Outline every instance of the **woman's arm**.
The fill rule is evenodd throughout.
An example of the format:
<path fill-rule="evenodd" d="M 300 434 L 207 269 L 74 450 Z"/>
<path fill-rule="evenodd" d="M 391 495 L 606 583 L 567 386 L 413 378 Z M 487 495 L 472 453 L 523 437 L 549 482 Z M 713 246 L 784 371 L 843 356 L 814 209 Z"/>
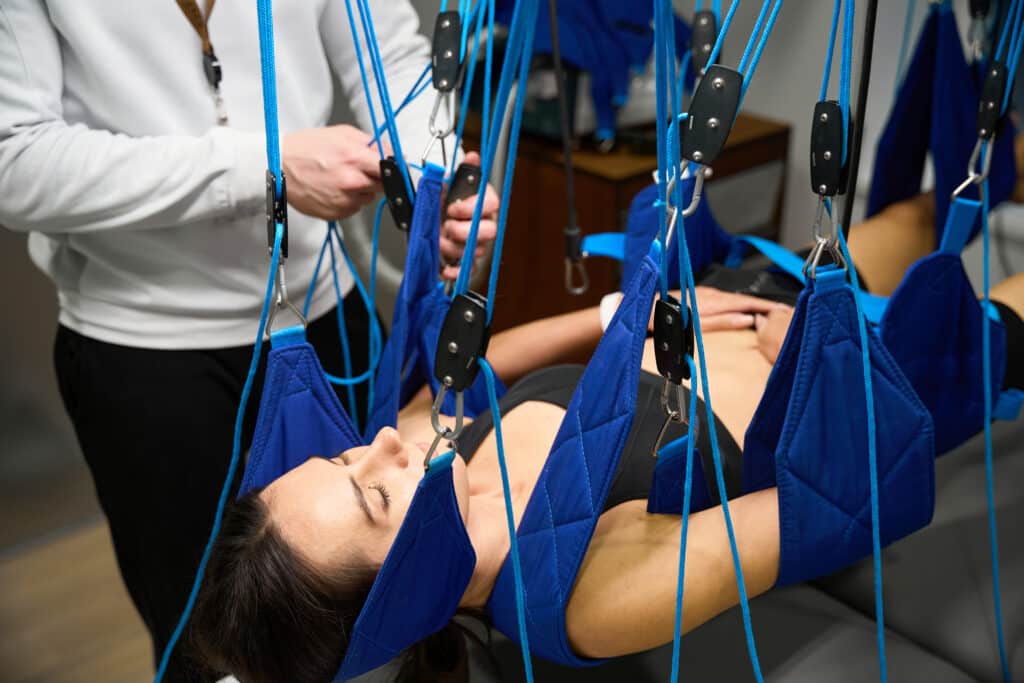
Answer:
<path fill-rule="evenodd" d="M 584 362 L 591 355 L 602 335 L 598 309 L 593 307 L 527 323 L 495 334 L 490 343 L 487 354 L 487 358 L 498 376 L 506 383 L 511 383 L 532 371 L 550 365 L 569 362 Z"/>
<path fill-rule="evenodd" d="M 649 649 L 673 640 L 681 517 L 646 513 L 646 501 L 632 501 L 619 505 L 601 516 L 583 563 L 566 611 L 568 636 L 575 653 L 594 658 L 614 657 Z M 728 537 L 720 506 L 690 515 L 686 556 L 682 628 L 685 633 L 738 603 L 738 593 Z M 749 598 L 765 592 L 776 583 L 779 559 L 778 498 L 774 487 L 729 501 L 729 505 Z"/>

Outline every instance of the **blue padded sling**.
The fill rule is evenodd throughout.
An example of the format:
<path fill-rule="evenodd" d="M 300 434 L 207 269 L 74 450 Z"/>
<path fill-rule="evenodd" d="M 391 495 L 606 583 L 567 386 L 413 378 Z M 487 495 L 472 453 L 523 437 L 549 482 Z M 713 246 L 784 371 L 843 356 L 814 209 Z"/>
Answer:
<path fill-rule="evenodd" d="M 438 279 L 440 263 L 438 242 L 441 211 L 440 201 L 444 171 L 440 166 L 428 163 L 419 182 L 411 227 L 404 273 L 395 304 L 390 335 L 384 348 L 378 369 L 375 397 L 369 412 L 365 434 L 369 439 L 383 427 L 395 425 L 400 407 L 428 380 L 435 395 L 439 384 L 433 377 L 433 365 L 439 331 L 450 302 Z M 479 377 L 465 393 L 466 414 L 471 417 L 488 408 L 485 382 Z"/>
<path fill-rule="evenodd" d="M 852 289 L 847 285 L 845 272 L 830 266 L 819 270 L 817 278 L 809 280 L 797 303 L 791 327 L 771 373 L 764 394 L 747 431 L 744 445 L 743 490 L 747 492 L 778 486 L 781 549 L 778 585 L 785 585 L 828 574 L 872 552 L 870 485 L 867 463 L 867 422 L 859 337 Z M 871 329 L 867 331 L 877 419 L 877 452 L 881 542 L 885 545 L 926 525 L 931 519 L 934 502 L 934 451 L 932 419 L 897 365 Z"/>
<path fill-rule="evenodd" d="M 688 434 L 673 441 L 659 449 L 654 473 L 652 477 L 652 486 L 648 495 L 647 512 L 654 514 L 683 514 L 685 493 L 687 451 L 690 435 Z M 694 447 L 690 476 L 691 494 L 689 513 L 697 512 L 711 507 L 715 504 L 708 487 L 703 465 L 699 451 Z"/>
<path fill-rule="evenodd" d="M 525 583 L 526 628 L 532 651 L 548 660 L 574 666 L 593 665 L 599 661 L 581 658 L 571 650 L 566 632 L 565 609 L 579 569 L 611 485 L 612 478 L 634 418 L 641 359 L 658 272 L 659 246 L 653 245 L 651 255 L 645 258 L 576 388 L 543 469 L 516 531 Z M 507 558 L 501 569 L 487 607 L 496 628 L 512 640 L 519 641 L 513 570 Z"/>
<path fill-rule="evenodd" d="M 387 555 L 351 633 L 346 655 L 334 681 L 342 682 L 385 664 L 410 646 L 442 628 L 455 613 L 475 567 L 475 555 L 459 511 L 452 480 L 451 465 L 454 453 L 450 452 L 434 459 L 418 486 L 395 541 Z M 312 346 L 306 342 L 303 328 L 289 328 L 273 335 L 256 429 L 239 496 L 270 483 L 315 455 L 329 456 L 364 444 L 327 381 Z"/>
<path fill-rule="evenodd" d="M 632 201 L 627 220 L 624 245 L 622 283 L 628 284 L 638 269 L 652 242 L 658 235 L 664 209 L 658 204 L 658 184 L 653 184 L 640 191 Z M 713 215 L 706 197 L 699 204 L 695 213 L 685 219 L 686 242 L 693 272 L 698 273 L 709 264 L 722 261 L 727 257 L 733 238 L 722 228 Z M 676 249 L 669 249 L 664 256 L 668 261 L 667 268 L 669 289 L 679 288 L 679 257 Z M 681 181 L 684 200 L 688 205 L 691 200 L 696 180 L 691 176 Z M 592 236 L 584 239 L 584 250 L 587 251 L 587 242 Z"/>
<path fill-rule="evenodd" d="M 975 123 L 980 92 L 975 71 L 965 59 L 950 1 L 931 5 L 912 58 L 899 89 L 888 120 L 878 142 L 867 211 L 869 217 L 892 204 L 920 194 L 927 155 L 931 153 L 935 174 L 936 224 L 937 242 L 941 237 L 952 192 L 963 179 L 972 151 L 977 140 Z M 1000 133 L 993 145 L 991 197 L 994 206 L 1012 194 L 1015 175 L 1012 133 L 1009 129 Z M 977 221 L 967 240 L 973 238 L 981 228 Z M 977 198 L 977 190 L 970 187 L 968 197 Z M 1004 126 L 1011 126 L 1008 119 L 1004 119 Z"/>
<path fill-rule="evenodd" d="M 951 205 L 940 250 L 917 261 L 909 270 L 891 297 L 881 322 L 881 337 L 886 347 L 930 412 L 934 421 L 936 453 L 942 455 L 979 432 L 984 425 L 984 410 L 982 321 L 987 320 L 990 327 L 991 370 L 993 402 L 997 400 L 1006 362 L 1005 330 L 1001 323 L 985 315 L 963 268 L 961 253 L 978 218 L 981 206 L 976 200 L 957 198 Z"/>

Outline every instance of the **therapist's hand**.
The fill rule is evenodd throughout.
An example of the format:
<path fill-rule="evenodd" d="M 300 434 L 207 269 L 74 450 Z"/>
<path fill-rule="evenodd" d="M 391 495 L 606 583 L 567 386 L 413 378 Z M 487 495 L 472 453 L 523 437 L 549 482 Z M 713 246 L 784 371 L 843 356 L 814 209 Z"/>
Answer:
<path fill-rule="evenodd" d="M 453 202 L 448 208 L 446 215 L 442 217 L 439 245 L 443 264 L 440 276 L 446 280 L 454 280 L 458 277 L 459 265 L 463 259 L 472 219 L 478 195 Z M 494 188 L 488 184 L 485 190 L 485 195 L 478 232 L 476 250 L 472 258 L 479 258 L 485 254 L 487 246 L 493 241 L 496 235 L 496 221 L 500 200 Z M 465 154 L 464 163 L 480 165 L 480 156 L 476 151 Z"/>
<path fill-rule="evenodd" d="M 705 286 L 696 286 L 697 303 L 702 333 L 708 332 L 749 329 L 754 328 L 756 315 L 765 315 L 780 305 L 771 301 L 747 295 L 728 292 Z M 669 293 L 679 302 L 681 295 L 681 290 L 674 290 Z M 653 310 L 649 328 L 653 331 Z"/>
<path fill-rule="evenodd" d="M 289 204 L 302 213 L 326 220 L 337 220 L 349 217 L 374 199 L 374 194 L 381 191 L 378 149 L 370 144 L 371 136 L 348 124 L 327 127 L 303 130 L 285 135 L 281 141 L 282 165 L 286 178 Z"/>
<path fill-rule="evenodd" d="M 765 314 L 756 314 L 755 319 L 755 328 L 757 336 L 759 350 L 770 363 L 774 364 L 788 333 L 795 308 L 782 304 L 775 304 L 773 309 Z"/>

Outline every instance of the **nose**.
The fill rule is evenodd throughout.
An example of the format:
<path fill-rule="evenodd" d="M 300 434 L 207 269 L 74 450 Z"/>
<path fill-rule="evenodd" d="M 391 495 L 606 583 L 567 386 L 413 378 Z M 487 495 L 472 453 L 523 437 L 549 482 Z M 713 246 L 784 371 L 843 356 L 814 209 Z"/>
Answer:
<path fill-rule="evenodd" d="M 384 427 L 378 433 L 371 444 L 362 461 L 369 468 L 387 468 L 391 467 L 405 469 L 409 463 L 408 455 L 404 443 L 395 429 L 390 427 Z"/>

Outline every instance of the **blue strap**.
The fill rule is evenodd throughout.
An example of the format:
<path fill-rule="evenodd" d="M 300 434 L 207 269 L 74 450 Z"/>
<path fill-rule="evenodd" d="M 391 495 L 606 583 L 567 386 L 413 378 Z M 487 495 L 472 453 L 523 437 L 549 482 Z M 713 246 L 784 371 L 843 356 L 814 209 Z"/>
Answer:
<path fill-rule="evenodd" d="M 970 237 L 978 215 L 982 208 L 980 201 L 958 197 L 951 203 L 943 231 L 942 239 L 939 249 L 943 253 L 958 255 L 963 251 Z"/>
<path fill-rule="evenodd" d="M 770 240 L 751 235 L 738 235 L 733 238 L 733 246 L 726 261 L 726 266 L 737 267 L 742 259 L 745 251 L 744 247 L 748 246 L 752 247 L 761 253 L 784 272 L 802 283 L 806 281 L 803 271 L 804 261 L 784 247 Z"/>
<path fill-rule="evenodd" d="M 585 236 L 582 243 L 582 252 L 587 257 L 597 256 L 615 259 L 621 261 L 625 259 L 625 245 L 626 237 L 625 233 L 618 232 L 616 233 L 598 233 Z"/>

